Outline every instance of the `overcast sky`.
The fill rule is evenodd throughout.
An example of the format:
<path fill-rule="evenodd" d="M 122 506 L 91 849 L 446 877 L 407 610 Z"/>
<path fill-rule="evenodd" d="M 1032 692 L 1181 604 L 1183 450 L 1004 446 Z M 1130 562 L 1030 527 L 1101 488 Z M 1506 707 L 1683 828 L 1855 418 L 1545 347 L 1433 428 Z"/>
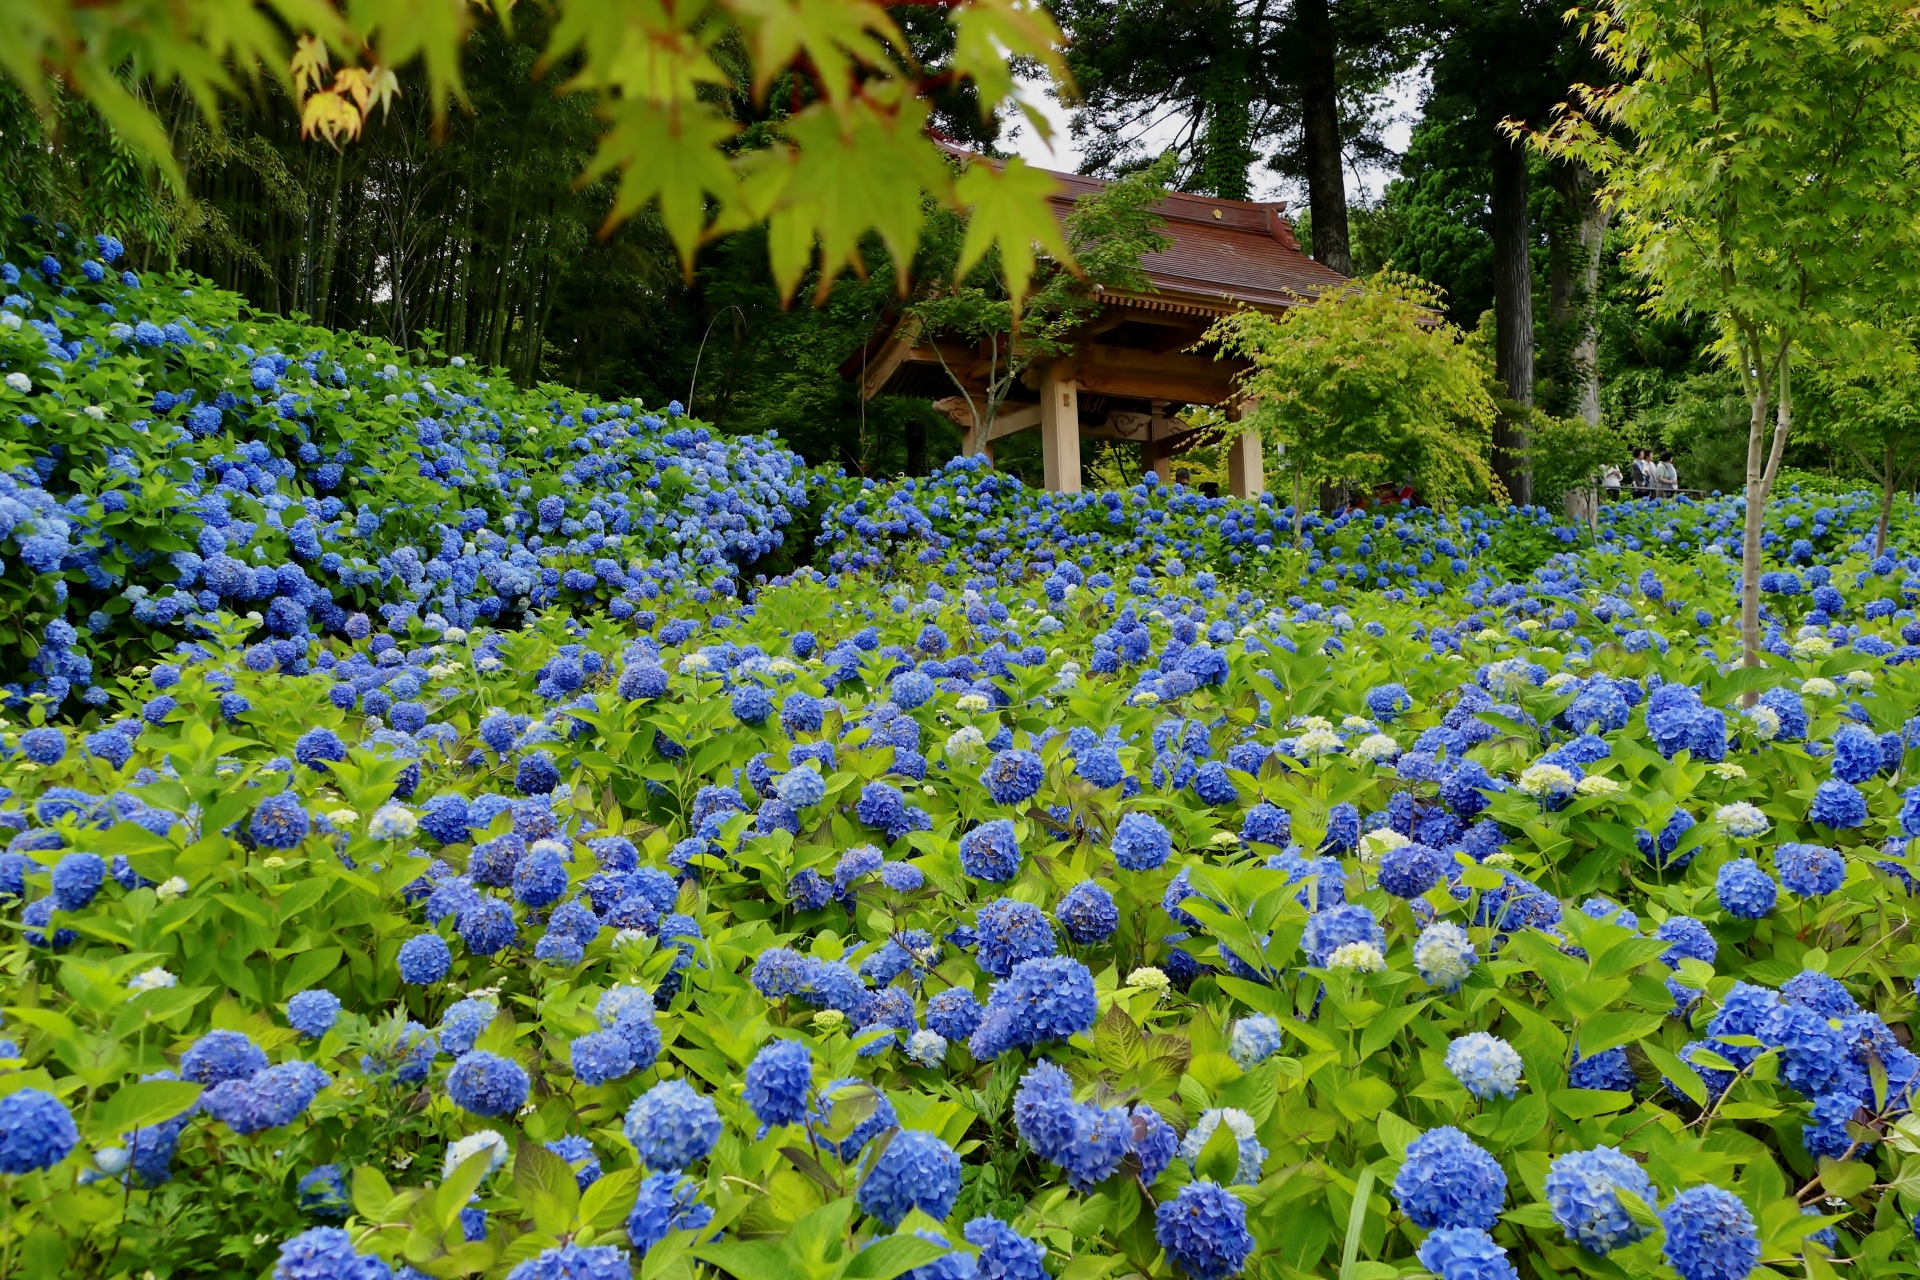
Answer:
<path fill-rule="evenodd" d="M 1022 119 L 1011 128 L 1009 141 L 1013 148 L 1032 163 L 1052 169 L 1070 171 L 1077 170 L 1081 155 L 1067 129 L 1067 112 L 1045 95 L 1038 83 L 1029 85 L 1030 95 L 1053 121 L 1055 135 L 1050 146 Z M 1406 149 L 1427 77 L 1422 68 L 1397 79 L 1388 90 L 1390 121 L 1384 131 L 1385 142 L 1397 152 Z M 1349 201 L 1376 200 L 1397 172 L 1391 168 L 1348 168 L 1347 185 Z M 1304 191 L 1294 184 L 1260 168 L 1253 173 L 1256 200 L 1292 200 L 1304 206 Z M 1165 137 L 1150 140 L 1171 142 L 1179 128 L 1172 123 L 1163 130 Z"/>

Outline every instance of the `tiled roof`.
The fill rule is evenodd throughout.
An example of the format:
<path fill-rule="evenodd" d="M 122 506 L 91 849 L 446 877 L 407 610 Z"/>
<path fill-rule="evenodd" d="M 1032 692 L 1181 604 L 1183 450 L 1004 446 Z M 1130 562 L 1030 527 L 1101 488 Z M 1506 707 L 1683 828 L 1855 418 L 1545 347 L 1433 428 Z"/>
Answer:
<path fill-rule="evenodd" d="M 1142 264 L 1159 293 L 1218 306 L 1223 298 L 1265 309 L 1284 307 L 1347 279 L 1307 256 L 1299 247 L 1289 221 L 1283 215 L 1286 204 L 1233 201 L 1175 192 L 1154 208 L 1167 221 L 1163 231 L 1173 242 L 1166 250 L 1146 256 Z M 1075 174 L 1053 173 L 1063 189 L 1052 201 L 1063 216 L 1077 198 L 1107 186 L 1107 181 Z"/>

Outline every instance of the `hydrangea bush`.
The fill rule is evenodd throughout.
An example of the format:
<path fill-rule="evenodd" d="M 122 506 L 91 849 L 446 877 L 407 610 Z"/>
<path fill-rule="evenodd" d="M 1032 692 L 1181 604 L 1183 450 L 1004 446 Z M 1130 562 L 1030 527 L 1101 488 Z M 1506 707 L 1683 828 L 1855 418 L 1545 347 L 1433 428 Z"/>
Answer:
<path fill-rule="evenodd" d="M 7 692 L 107 702 L 97 678 L 130 665 L 222 610 L 262 615 L 260 661 L 303 672 L 308 632 L 347 634 L 414 616 L 462 627 L 501 622 L 554 603 L 628 617 L 688 598 L 734 594 L 740 570 L 781 548 L 784 529 L 810 500 L 803 462 L 770 437 L 718 437 L 681 419 L 677 402 L 658 415 L 548 386 L 525 392 L 456 358 L 429 362 L 362 335 L 337 333 L 250 311 L 238 297 L 183 273 L 142 277 L 123 269 L 117 241 L 60 238 L 34 261 L 0 263 L 0 668 Z"/>
<path fill-rule="evenodd" d="M 276 630 L 269 612 L 194 599 L 163 662 L 89 675 L 96 698 L 35 701 L 0 732 L 0 970 L 0 1270 L 33 1275 L 834 1280 L 1057 1280 L 1641 1274 L 1690 1280 L 1912 1271 L 1920 1180 L 1912 904 L 1916 875 L 1920 555 L 1871 557 L 1860 505 L 1825 497 L 1819 537 L 1775 539 L 1764 666 L 1736 667 L 1729 564 L 1710 549 L 1722 506 L 1627 504 L 1589 545 L 1536 510 L 1305 519 L 1295 548 L 1290 510 L 1141 486 L 1115 495 L 1041 496 L 960 460 L 929 481 L 832 489 L 819 568 L 751 582 L 722 545 L 648 562 L 641 587 L 567 589 L 470 615 L 389 575 L 363 584 L 361 619 Z M 622 449 L 740 449 L 643 423 Z M 83 345 L 59 366 L 78 383 L 125 357 Z M 369 487 L 393 482 L 394 456 L 369 452 Z M 701 491 L 686 461 L 644 472 Z M 139 454 L 143 484 L 174 464 Z"/>

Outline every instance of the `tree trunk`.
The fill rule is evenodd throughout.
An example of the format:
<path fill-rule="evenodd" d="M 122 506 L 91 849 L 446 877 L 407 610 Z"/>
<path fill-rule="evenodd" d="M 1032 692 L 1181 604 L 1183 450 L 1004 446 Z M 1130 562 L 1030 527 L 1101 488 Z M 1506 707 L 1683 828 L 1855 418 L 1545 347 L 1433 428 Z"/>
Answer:
<path fill-rule="evenodd" d="M 1337 97 L 1336 46 L 1327 0 L 1299 0 L 1297 9 L 1304 66 L 1302 76 L 1302 118 L 1313 257 L 1344 276 L 1353 274 L 1344 183 L 1343 149 Z"/>
<path fill-rule="evenodd" d="M 328 199 L 328 211 L 321 253 L 319 279 L 314 299 L 315 323 L 323 326 L 327 324 L 331 315 L 331 299 L 334 267 L 339 230 L 339 212 L 342 185 L 344 154 L 343 149 L 335 155 Z"/>
<path fill-rule="evenodd" d="M 1531 238 L 1528 205 L 1529 185 L 1525 146 L 1496 132 L 1493 142 L 1491 199 L 1496 330 L 1496 373 L 1506 387 L 1508 396 L 1526 411 L 1533 405 L 1534 353 L 1532 311 Z M 1515 413 L 1495 423 L 1493 466 L 1513 503 L 1524 505 L 1531 503 L 1531 478 L 1523 452 L 1527 446 L 1526 419 Z"/>
<path fill-rule="evenodd" d="M 1739 355 L 1758 371 L 1752 381 L 1742 552 L 1742 620 L 1743 666 L 1760 666 L 1759 596 L 1764 508 L 1780 466 L 1791 421 L 1788 343 L 1781 339 L 1777 353 L 1770 359 L 1762 353 L 1758 339 L 1751 340 L 1752 357 L 1743 342 Z M 1773 437 L 1770 450 L 1765 438 L 1770 389 L 1777 389 Z M 1753 706 L 1758 692 L 1750 692 L 1742 699 L 1745 706 Z"/>
<path fill-rule="evenodd" d="M 1582 253 L 1577 338 L 1572 349 L 1571 364 L 1576 383 L 1574 402 L 1577 414 L 1590 425 L 1598 426 L 1600 420 L 1597 313 L 1600 265 L 1609 212 L 1597 198 L 1591 171 L 1583 169 L 1581 218 L 1579 224 L 1579 243 Z"/>
<path fill-rule="evenodd" d="M 923 476 L 927 474 L 927 432 L 925 422 L 917 417 L 908 419 L 905 429 L 905 447 L 906 451 L 905 470 L 909 476 Z"/>
<path fill-rule="evenodd" d="M 1236 16 L 1229 7 L 1226 30 L 1222 34 L 1218 51 L 1207 71 L 1205 136 L 1202 159 L 1202 180 L 1207 190 L 1218 198 L 1244 201 L 1250 197 L 1251 134 L 1251 109 L 1248 67 L 1248 36 L 1240 29 Z"/>
<path fill-rule="evenodd" d="M 1886 550 L 1891 510 L 1895 492 L 1896 478 L 1894 462 L 1894 447 L 1890 442 L 1885 449 L 1883 464 L 1883 480 L 1882 499 L 1876 527 L 1874 559 L 1884 555 Z"/>

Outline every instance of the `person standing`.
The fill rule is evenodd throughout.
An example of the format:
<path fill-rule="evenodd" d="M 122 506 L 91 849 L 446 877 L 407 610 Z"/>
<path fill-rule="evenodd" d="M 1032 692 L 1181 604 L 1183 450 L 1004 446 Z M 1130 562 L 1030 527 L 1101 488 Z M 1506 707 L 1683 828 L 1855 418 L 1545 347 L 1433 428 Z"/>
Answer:
<path fill-rule="evenodd" d="M 1649 494 L 1651 481 L 1650 472 L 1649 451 L 1644 449 L 1635 450 L 1630 466 L 1632 494 L 1634 498 L 1645 498 Z"/>
<path fill-rule="evenodd" d="M 1671 498 L 1677 493 L 1678 485 L 1677 469 L 1672 460 L 1672 454 L 1668 452 L 1662 454 L 1652 471 L 1652 483 L 1656 497 Z"/>
<path fill-rule="evenodd" d="M 1611 502 L 1619 499 L 1622 483 L 1622 473 L 1618 465 L 1608 461 L 1600 467 L 1600 484 L 1603 500 Z"/>

